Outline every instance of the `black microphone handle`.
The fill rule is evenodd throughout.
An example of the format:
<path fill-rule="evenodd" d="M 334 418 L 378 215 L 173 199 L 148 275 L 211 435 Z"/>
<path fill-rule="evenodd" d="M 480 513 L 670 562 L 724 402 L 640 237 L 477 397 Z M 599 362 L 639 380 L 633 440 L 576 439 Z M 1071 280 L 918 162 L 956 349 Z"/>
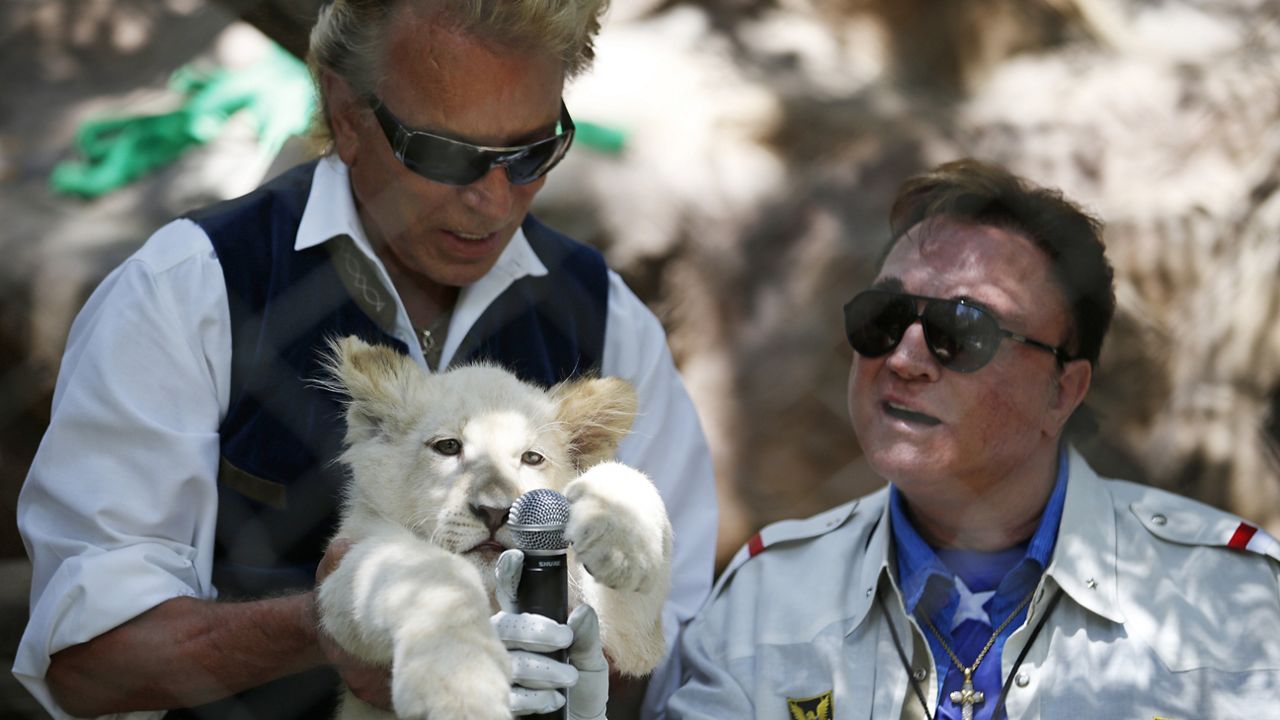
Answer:
<path fill-rule="evenodd" d="M 567 555 L 566 550 L 546 551 L 524 549 L 525 556 L 517 591 L 516 601 L 518 612 L 542 615 L 563 624 L 567 621 L 568 607 L 568 578 Z M 524 716 L 528 720 L 564 720 L 567 716 L 567 701 L 566 706 L 550 713 Z M 542 654 L 561 662 L 567 662 L 567 650 L 559 650 Z"/>

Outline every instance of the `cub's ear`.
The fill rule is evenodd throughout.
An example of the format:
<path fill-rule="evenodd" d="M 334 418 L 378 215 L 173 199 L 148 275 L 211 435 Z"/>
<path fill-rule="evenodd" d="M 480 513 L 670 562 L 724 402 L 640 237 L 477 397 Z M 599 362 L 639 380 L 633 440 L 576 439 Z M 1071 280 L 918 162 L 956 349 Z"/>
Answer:
<path fill-rule="evenodd" d="M 413 417 L 410 400 L 414 395 L 420 380 L 421 370 L 407 357 L 388 347 L 368 344 L 354 335 L 329 341 L 329 351 L 323 362 L 329 376 L 320 384 L 348 397 L 347 411 L 348 441 L 352 442 L 378 435 L 390 435 L 406 430 Z"/>
<path fill-rule="evenodd" d="M 630 429 L 636 413 L 637 405 L 636 394 L 631 384 L 624 380 L 609 378 L 575 380 L 563 383 L 552 389 L 552 396 L 558 405 L 557 418 L 567 430 L 570 437 L 570 455 L 576 467 L 581 471 L 612 457 L 619 443 Z"/>

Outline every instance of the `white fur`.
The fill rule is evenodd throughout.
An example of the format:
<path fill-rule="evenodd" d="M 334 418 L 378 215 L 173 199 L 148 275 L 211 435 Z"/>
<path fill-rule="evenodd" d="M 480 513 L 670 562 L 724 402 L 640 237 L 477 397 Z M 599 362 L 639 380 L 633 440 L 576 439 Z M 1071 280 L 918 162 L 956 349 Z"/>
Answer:
<path fill-rule="evenodd" d="M 340 459 L 350 469 L 351 481 L 338 536 L 355 541 L 337 569 L 323 581 L 319 594 L 322 626 L 348 651 L 368 661 L 391 666 L 394 715 L 403 718 L 509 718 L 510 661 L 488 622 L 495 605 L 493 592 L 496 551 L 469 551 L 492 536 L 474 507 L 508 508 L 519 495 L 538 486 L 562 491 L 571 502 L 567 534 L 574 556 L 591 569 L 584 574 L 574 562 L 570 604 L 590 603 L 599 613 L 603 646 L 615 670 L 634 675 L 650 672 L 664 652 L 661 609 L 669 588 L 672 533 L 661 498 L 645 475 L 617 462 L 606 462 L 630 427 L 635 411 L 635 394 L 627 383 L 613 378 L 574 381 L 545 392 L 498 368 L 479 364 L 431 376 L 394 351 L 347 338 L 334 343 L 329 386 L 349 396 L 347 449 Z M 392 717 L 345 693 L 339 719 Z M 491 537 L 506 548 L 514 545 L 510 532 L 504 525 Z M 441 439 L 459 440 L 462 451 L 451 456 L 449 444 L 439 445 Z M 546 458 L 542 463 L 527 463 L 529 450 Z"/>

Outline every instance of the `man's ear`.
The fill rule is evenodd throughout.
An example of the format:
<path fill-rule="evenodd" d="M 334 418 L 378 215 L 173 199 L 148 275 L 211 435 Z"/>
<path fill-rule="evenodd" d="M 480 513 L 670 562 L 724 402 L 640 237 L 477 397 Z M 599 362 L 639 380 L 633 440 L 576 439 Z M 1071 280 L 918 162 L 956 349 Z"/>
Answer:
<path fill-rule="evenodd" d="M 1059 373 L 1052 390 L 1053 396 L 1050 400 L 1049 412 L 1046 414 L 1044 431 L 1052 437 L 1058 437 L 1062 432 L 1068 420 L 1083 401 L 1091 385 L 1092 373 L 1092 364 L 1086 359 L 1077 359 L 1067 362 Z"/>
<path fill-rule="evenodd" d="M 321 77 L 335 151 L 343 162 L 350 167 L 356 162 L 359 145 L 359 129 L 363 119 L 361 112 L 363 107 L 349 83 L 331 70 L 325 69 Z"/>
<path fill-rule="evenodd" d="M 631 384 L 617 377 L 568 381 L 553 388 L 552 396 L 558 405 L 557 418 L 567 430 L 570 437 L 570 453 L 576 469 L 584 470 L 613 457 L 619 443 L 629 431 L 636 413 L 637 403 L 636 394 Z"/>
<path fill-rule="evenodd" d="M 331 341 L 325 364 L 330 376 L 323 385 L 348 397 L 347 410 L 348 440 L 353 442 L 381 435 L 392 436 L 405 431 L 414 419 L 410 400 L 418 390 L 421 370 L 407 357 L 388 347 L 368 344 L 354 335 Z"/>

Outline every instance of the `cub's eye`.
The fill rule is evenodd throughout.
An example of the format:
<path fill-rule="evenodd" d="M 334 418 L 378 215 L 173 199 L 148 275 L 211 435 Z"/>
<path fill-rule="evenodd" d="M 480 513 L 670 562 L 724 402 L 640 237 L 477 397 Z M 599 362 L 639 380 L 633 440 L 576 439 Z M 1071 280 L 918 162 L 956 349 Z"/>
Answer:
<path fill-rule="evenodd" d="M 545 459 L 543 455 L 533 451 L 525 451 L 521 458 L 522 462 L 527 465 L 536 466 L 542 464 Z"/>
<path fill-rule="evenodd" d="M 431 447 L 434 451 L 445 456 L 456 456 L 462 451 L 462 444 L 457 439 L 449 438 L 445 438 L 432 443 Z"/>

